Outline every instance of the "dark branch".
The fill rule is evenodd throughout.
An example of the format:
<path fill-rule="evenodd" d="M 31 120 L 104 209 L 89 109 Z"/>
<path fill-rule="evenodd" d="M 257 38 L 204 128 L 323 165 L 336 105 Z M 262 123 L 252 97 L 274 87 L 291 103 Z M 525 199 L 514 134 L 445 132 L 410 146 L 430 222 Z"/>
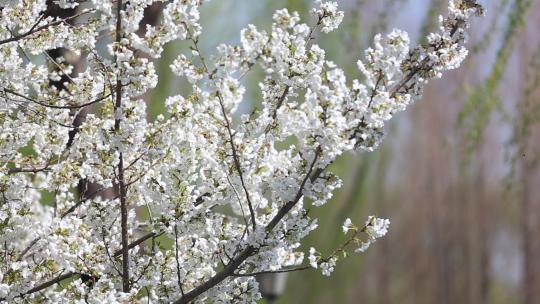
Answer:
<path fill-rule="evenodd" d="M 127 189 L 124 178 L 123 152 L 119 152 L 119 162 L 117 167 L 118 173 L 117 179 L 120 195 L 121 232 L 122 250 L 122 284 L 124 292 L 129 292 L 130 288 L 129 273 L 129 244 L 128 225 L 127 221 L 128 219 L 127 194 Z M 117 112 L 122 108 L 122 84 L 120 79 L 120 75 L 117 74 L 115 98 L 115 130 L 117 134 L 120 133 L 121 117 L 117 116 Z M 116 43 L 119 45 L 122 38 L 122 22 L 121 13 L 123 8 L 123 4 L 122 0 L 117 0 L 116 23 Z M 117 63 L 118 74 L 121 68 Z"/>

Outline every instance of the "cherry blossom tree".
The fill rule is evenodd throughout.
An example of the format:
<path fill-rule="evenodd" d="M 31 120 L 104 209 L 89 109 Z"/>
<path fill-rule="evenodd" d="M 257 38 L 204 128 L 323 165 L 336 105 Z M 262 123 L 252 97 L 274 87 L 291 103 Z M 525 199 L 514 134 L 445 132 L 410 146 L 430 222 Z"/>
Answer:
<path fill-rule="evenodd" d="M 358 226 L 347 218 L 342 228 L 348 240 L 326 256 L 312 247 L 306 254 L 300 248 L 301 240 L 317 227 L 317 220 L 308 216 L 307 208 L 325 204 L 342 182 L 327 167 L 346 151 L 374 151 L 383 138 L 385 123 L 419 97 L 428 80 L 441 77 L 444 71 L 457 68 L 468 54 L 464 45 L 470 17 L 484 13 L 475 0 L 449 0 L 448 15 L 439 19 L 439 31 L 428 36 L 426 45 L 411 47 L 407 34 L 399 30 L 377 35 L 358 66 L 361 78 L 350 81 L 314 41 L 317 33 L 336 31 L 344 16 L 335 2 L 315 1 L 311 21 L 303 24 L 298 13 L 282 9 L 274 13 L 271 29 L 263 30 L 251 24 L 241 31 L 239 45 L 221 44 L 212 55 L 202 54 L 198 42 L 204 38 L 199 15 L 205 0 L 175 0 L 162 2 L 162 19 L 140 31 L 145 8 L 162 1 L 44 0 L 9 0 L 0 2 L 0 202 L 0 300 L 11 303 L 46 303 L 253 302 L 260 298 L 255 274 L 320 269 L 323 275 L 330 275 L 337 262 L 351 252 L 362 252 L 389 230 L 389 220 L 372 217 Z M 166 99 L 167 113 L 150 122 L 142 95 L 157 85 L 158 79 L 152 59 L 160 58 L 164 45 L 175 40 L 189 41 L 191 48 L 169 65 L 173 72 L 191 83 L 190 91 Z M 252 113 L 242 115 L 237 123 L 232 120 L 247 91 L 242 82 L 256 67 L 264 71 L 264 80 L 259 83 L 261 102 Z M 52 205 L 41 203 L 44 192 L 54 196 Z M 51 7 L 71 11 L 65 16 L 51 14 Z M 84 62 L 84 68 L 76 69 L 75 58 Z"/>

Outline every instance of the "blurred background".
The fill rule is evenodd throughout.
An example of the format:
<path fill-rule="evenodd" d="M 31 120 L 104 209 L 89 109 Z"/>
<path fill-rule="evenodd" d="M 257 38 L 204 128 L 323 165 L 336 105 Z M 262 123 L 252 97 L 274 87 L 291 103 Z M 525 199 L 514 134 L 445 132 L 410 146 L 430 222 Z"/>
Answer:
<path fill-rule="evenodd" d="M 487 12 L 486 17 L 473 21 L 469 43 L 470 55 L 461 67 L 430 83 L 425 92 L 424 98 L 396 117 L 387 127 L 387 138 L 376 152 L 345 155 L 332 168 L 344 181 L 344 186 L 326 206 L 311 209 L 311 215 L 319 218 L 319 228 L 305 241 L 305 249 L 314 246 L 325 255 L 345 239 L 340 227 L 346 217 L 360 224 L 371 214 L 391 219 L 390 233 L 361 255 L 354 255 L 339 264 L 331 278 L 321 276 L 318 270 L 290 274 L 284 292 L 275 303 L 360 303 L 364 304 L 483 303 L 540 303 L 540 173 L 538 153 L 540 144 L 540 0 L 483 0 Z M 319 35 L 316 42 L 326 48 L 328 58 L 343 67 L 350 78 L 360 76 L 355 64 L 378 32 L 387 32 L 396 27 L 407 30 L 414 44 L 422 43 L 427 33 L 436 30 L 438 14 L 445 14 L 448 0 L 338 0 L 346 18 L 341 29 L 328 35 Z M 203 10 L 202 18 L 205 29 L 201 42 L 207 55 L 213 54 L 218 42 L 239 42 L 239 30 L 250 23 L 262 27 L 269 26 L 273 10 L 284 7 L 296 11 L 312 22 L 308 12 L 314 4 L 313 0 L 278 0 L 266 1 L 223 0 L 210 2 Z M 150 106 L 150 120 L 163 112 L 165 97 L 186 90 L 188 86 L 172 75 L 168 67 L 177 54 L 188 51 L 187 44 L 171 43 L 158 63 L 160 85 L 146 96 Z M 249 91 L 240 112 L 247 112 L 259 102 L 257 83 L 261 75 L 255 75 L 245 82 Z"/>

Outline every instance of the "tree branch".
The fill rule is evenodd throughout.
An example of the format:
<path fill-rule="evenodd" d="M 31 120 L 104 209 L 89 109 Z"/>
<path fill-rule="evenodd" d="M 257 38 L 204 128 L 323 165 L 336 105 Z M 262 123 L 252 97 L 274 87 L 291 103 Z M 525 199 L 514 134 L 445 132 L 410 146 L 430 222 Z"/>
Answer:
<path fill-rule="evenodd" d="M 86 107 L 100 102 L 106 99 L 112 95 L 113 94 L 108 94 L 106 95 L 86 103 L 79 105 L 67 105 L 61 106 L 48 104 L 31 98 L 9 89 L 5 88 L 3 88 L 3 92 L 11 94 L 37 104 L 48 108 L 59 109 L 78 109 Z"/>
<path fill-rule="evenodd" d="M 265 274 L 269 274 L 284 273 L 300 271 L 307 270 L 311 268 L 308 264 L 303 266 L 299 266 L 299 267 L 283 269 L 271 271 L 263 271 L 248 273 L 235 273 L 230 276 L 239 277 L 248 277 L 260 275 Z"/>
<path fill-rule="evenodd" d="M 158 233 L 154 232 L 150 232 L 131 243 L 130 243 L 127 247 L 128 250 L 132 249 L 138 246 L 144 242 L 145 241 L 153 237 L 157 237 L 162 235 L 165 232 L 160 232 Z M 122 255 L 124 250 L 122 249 L 117 251 L 116 251 L 113 256 L 116 257 L 118 257 Z"/>
<path fill-rule="evenodd" d="M 46 167 L 43 167 L 41 168 L 9 168 L 8 170 L 8 174 L 23 173 L 36 173 L 46 171 L 50 168 Z"/>
<path fill-rule="evenodd" d="M 130 288 L 129 273 L 129 248 L 128 221 L 127 193 L 127 189 L 124 178 L 124 172 L 123 155 L 122 151 L 119 151 L 119 162 L 117 167 L 118 173 L 117 179 L 119 188 L 120 196 L 121 229 L 122 255 L 122 284 L 124 292 L 129 292 Z M 114 111 L 115 121 L 115 131 L 118 136 L 120 134 L 121 114 L 120 114 L 122 106 L 122 85 L 120 77 L 120 71 L 121 67 L 118 63 L 118 58 L 115 57 L 117 66 L 117 74 Z M 116 23 L 116 39 L 117 47 L 120 47 L 120 43 L 122 36 L 122 22 L 121 13 L 123 8 L 123 4 L 122 0 L 117 0 Z"/>
<path fill-rule="evenodd" d="M 250 245 L 228 263 L 221 272 L 218 273 L 199 286 L 187 293 L 181 298 L 173 303 L 176 304 L 187 304 L 203 293 L 220 283 L 228 277 L 233 275 L 235 270 L 247 259 L 259 250 Z M 278 212 L 266 227 L 267 233 L 271 232 L 283 218 L 298 202 L 302 197 L 304 188 L 308 180 L 317 178 L 322 172 L 322 170 L 317 170 L 316 175 L 312 176 L 313 169 L 322 151 L 319 146 L 316 150 L 315 155 L 296 195 L 294 199 L 288 202 L 283 206 L 282 206 Z"/>

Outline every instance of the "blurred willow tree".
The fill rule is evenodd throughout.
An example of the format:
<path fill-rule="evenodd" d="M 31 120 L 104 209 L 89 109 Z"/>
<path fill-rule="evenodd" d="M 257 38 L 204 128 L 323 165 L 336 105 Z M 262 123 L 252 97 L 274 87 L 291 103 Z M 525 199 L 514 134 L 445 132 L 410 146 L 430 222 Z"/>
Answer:
<path fill-rule="evenodd" d="M 501 105 L 498 95 L 499 86 L 505 71 L 509 58 L 513 50 L 521 28 L 525 25 L 527 13 L 533 2 L 532 0 L 517 0 L 513 2 L 507 17 L 507 23 L 504 30 L 504 34 L 498 50 L 496 60 L 492 67 L 491 71 L 483 83 L 472 91 L 469 98 L 462 109 L 459 116 L 459 125 L 466 131 L 464 145 L 465 153 L 470 153 L 474 151 L 482 137 L 483 130 L 485 129 L 493 110 Z"/>

